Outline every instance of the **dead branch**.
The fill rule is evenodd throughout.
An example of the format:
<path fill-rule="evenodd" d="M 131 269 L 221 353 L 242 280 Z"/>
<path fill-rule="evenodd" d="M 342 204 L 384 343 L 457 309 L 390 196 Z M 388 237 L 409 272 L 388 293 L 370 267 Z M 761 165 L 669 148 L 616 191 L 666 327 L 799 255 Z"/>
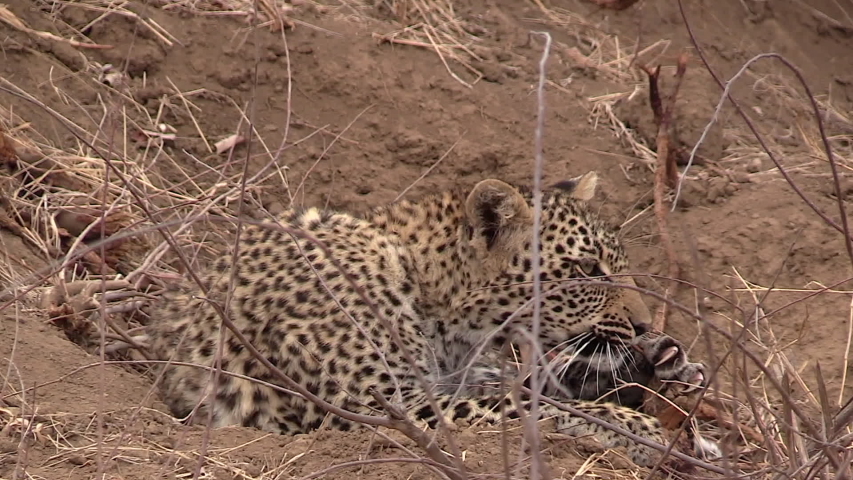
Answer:
<path fill-rule="evenodd" d="M 391 404 L 378 392 L 371 387 L 370 392 L 388 415 L 389 427 L 399 431 L 416 442 L 416 444 L 426 452 L 432 460 L 444 466 L 444 473 L 453 480 L 464 480 L 465 477 L 459 473 L 459 470 L 441 449 L 436 442 L 409 420 L 403 411 L 399 408 Z M 435 414 L 440 415 L 440 411 Z"/>
<path fill-rule="evenodd" d="M 687 54 L 683 53 L 678 59 L 677 70 L 675 75 L 676 83 L 672 93 L 665 101 L 661 98 L 659 83 L 660 65 L 653 70 L 646 66 L 641 67 L 649 77 L 650 101 L 658 131 L 656 142 L 657 146 L 657 162 L 654 185 L 654 209 L 662 245 L 667 255 L 668 275 L 672 280 L 679 276 L 679 268 L 677 258 L 667 226 L 667 213 L 664 204 L 664 187 L 674 188 L 677 183 L 678 175 L 676 161 L 675 149 L 670 149 L 670 140 L 669 131 L 677 95 L 686 72 Z M 664 331 L 666 325 L 667 311 L 667 303 L 663 302 L 652 323 L 652 329 L 659 331 Z M 677 282 L 665 291 L 667 297 L 673 297 L 678 286 Z"/>

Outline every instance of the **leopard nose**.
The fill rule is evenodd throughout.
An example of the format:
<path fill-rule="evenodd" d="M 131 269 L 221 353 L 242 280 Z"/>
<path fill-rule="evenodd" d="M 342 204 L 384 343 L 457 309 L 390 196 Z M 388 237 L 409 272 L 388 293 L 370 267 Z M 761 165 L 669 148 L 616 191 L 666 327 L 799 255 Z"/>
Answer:
<path fill-rule="evenodd" d="M 636 336 L 641 336 L 645 334 L 651 330 L 651 325 L 647 323 L 643 322 L 639 322 L 635 323 L 632 323 L 633 325 Z"/>

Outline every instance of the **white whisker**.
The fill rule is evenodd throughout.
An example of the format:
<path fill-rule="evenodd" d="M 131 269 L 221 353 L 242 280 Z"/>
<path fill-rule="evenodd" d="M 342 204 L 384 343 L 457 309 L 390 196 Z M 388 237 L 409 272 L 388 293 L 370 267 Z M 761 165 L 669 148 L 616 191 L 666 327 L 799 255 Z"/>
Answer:
<path fill-rule="evenodd" d="M 583 377 L 583 381 L 580 389 L 581 393 L 582 394 L 584 390 L 587 378 L 589 377 L 589 370 L 591 366 L 591 362 L 588 362 L 586 371 Z M 591 358 L 595 356 L 598 352 L 600 345 L 596 345 L 595 349 Z"/>

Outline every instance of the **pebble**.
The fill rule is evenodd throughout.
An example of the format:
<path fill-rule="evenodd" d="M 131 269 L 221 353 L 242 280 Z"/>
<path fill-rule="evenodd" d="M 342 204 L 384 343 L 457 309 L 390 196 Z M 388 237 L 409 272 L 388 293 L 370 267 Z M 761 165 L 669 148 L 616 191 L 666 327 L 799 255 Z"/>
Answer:
<path fill-rule="evenodd" d="M 746 171 L 750 173 L 755 173 L 760 171 L 762 167 L 762 163 L 761 158 L 753 158 L 746 166 Z"/>

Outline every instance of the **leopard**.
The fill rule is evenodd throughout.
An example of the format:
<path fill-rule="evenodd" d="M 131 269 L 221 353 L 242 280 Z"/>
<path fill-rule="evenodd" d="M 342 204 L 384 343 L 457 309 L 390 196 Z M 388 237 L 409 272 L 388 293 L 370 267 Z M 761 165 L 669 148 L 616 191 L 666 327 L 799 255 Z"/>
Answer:
<path fill-rule="evenodd" d="M 359 214 L 318 207 L 292 208 L 273 218 L 243 225 L 237 240 L 194 279 L 186 278 L 166 293 L 151 311 L 147 335 L 153 355 L 160 360 L 159 394 L 174 416 L 190 423 L 206 421 L 216 428 L 234 424 L 288 436 L 324 428 L 343 431 L 364 427 L 288 387 L 281 374 L 312 396 L 346 412 L 383 417 L 387 405 L 396 405 L 412 423 L 425 427 L 520 420 L 533 410 L 530 388 L 515 396 L 495 387 L 508 372 L 489 352 L 505 352 L 506 345 L 531 344 L 542 358 L 556 358 L 542 392 L 558 402 L 662 445 L 667 438 L 658 419 L 637 409 L 637 394 L 615 392 L 605 399 L 599 398 L 618 383 L 635 379 L 641 384 L 654 377 L 684 385 L 686 391 L 706 385 L 704 364 L 689 361 L 683 345 L 665 333 L 649 337 L 651 316 L 628 270 L 629 264 L 618 230 L 602 219 L 591 203 L 599 182 L 596 171 L 536 189 L 490 177 L 470 187 L 458 186 L 375 207 Z M 557 432 L 573 436 L 591 436 L 606 448 L 622 449 L 636 465 L 649 466 L 660 460 L 660 451 L 537 398 L 539 421 L 550 421 Z M 221 317 L 231 319 L 234 330 L 227 328 Z"/>

